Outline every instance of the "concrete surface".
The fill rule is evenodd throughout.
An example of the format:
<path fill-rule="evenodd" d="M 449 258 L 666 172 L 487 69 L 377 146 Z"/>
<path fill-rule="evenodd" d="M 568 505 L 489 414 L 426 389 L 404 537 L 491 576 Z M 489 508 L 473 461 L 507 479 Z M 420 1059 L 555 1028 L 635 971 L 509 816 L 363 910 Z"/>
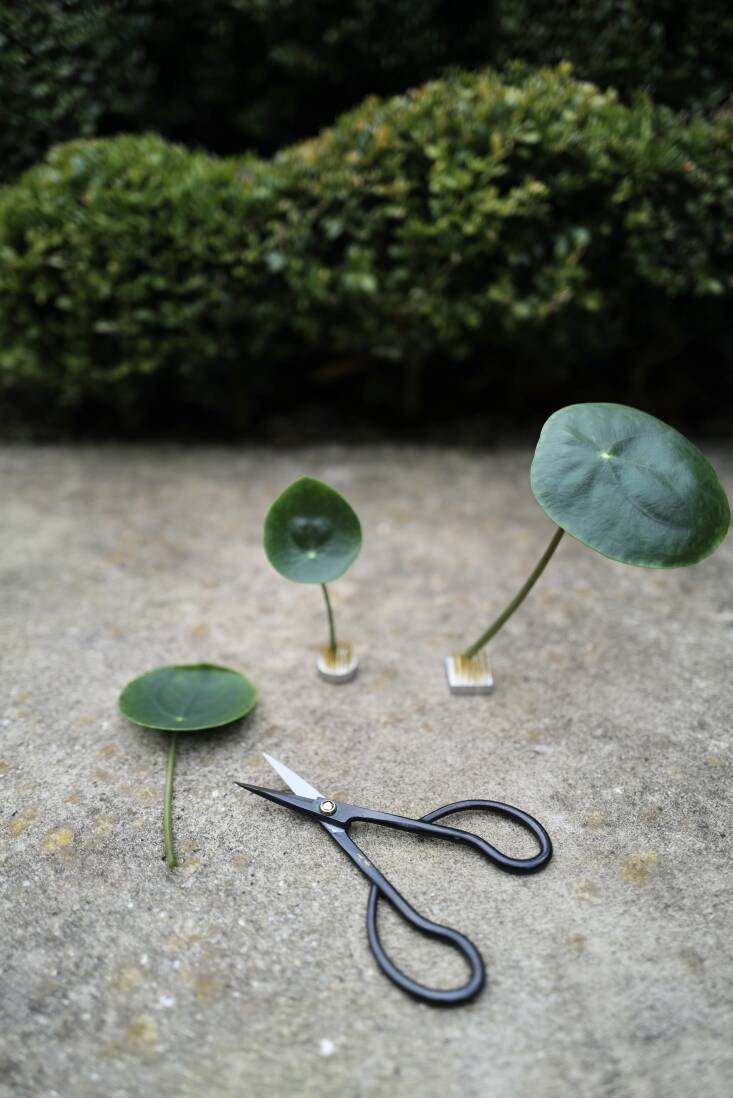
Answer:
<path fill-rule="evenodd" d="M 663 573 L 617 566 L 567 538 L 534 594 L 492 646 L 496 691 L 492 698 L 450 698 L 441 658 L 478 633 L 524 578 L 552 532 L 528 489 L 529 451 L 471 452 L 383 448 L 304 451 L 8 447 L 0 452 L 2 496 L 1 943 L 0 1096 L 59 1098 L 226 1098 L 249 1095 L 588 1098 L 721 1098 L 733 1092 L 731 1033 L 731 638 L 733 634 L 732 540 L 697 568 Z M 443 1013 L 405 999 L 375 968 L 364 936 L 366 883 L 320 829 L 235 787 L 233 778 L 275 784 L 260 751 L 282 758 L 329 795 L 413 815 L 465 796 L 505 799 L 534 813 L 552 833 L 557 856 L 546 872 L 524 880 L 504 875 L 467 850 L 370 828 L 359 831 L 367 851 L 420 910 L 469 934 L 484 953 L 491 983 L 473 1006 Z M 314 675 L 315 652 L 326 631 L 320 592 L 286 582 L 271 570 L 259 545 L 263 515 L 277 492 L 303 472 L 323 478 L 344 492 L 363 518 L 366 547 L 350 574 L 332 587 L 338 625 L 357 647 L 363 666 L 355 684 L 331 688 Z M 160 858 L 166 736 L 138 729 L 116 714 L 116 695 L 128 679 L 158 664 L 207 660 L 240 667 L 259 685 L 261 704 L 239 728 L 185 739 L 179 757 L 174 811 L 182 868 L 170 874 Z M 462 966 L 383 911 L 384 941 L 412 973 L 435 982 L 461 981 Z M 481 817 L 463 820 L 517 853 L 531 850 L 523 838 Z M 730 489 L 733 454 L 712 453 Z"/>

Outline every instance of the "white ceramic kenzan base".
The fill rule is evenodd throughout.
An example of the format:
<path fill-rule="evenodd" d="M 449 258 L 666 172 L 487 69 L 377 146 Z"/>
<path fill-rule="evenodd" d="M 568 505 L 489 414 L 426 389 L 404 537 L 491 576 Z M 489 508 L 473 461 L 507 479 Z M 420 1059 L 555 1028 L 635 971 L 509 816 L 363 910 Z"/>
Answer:
<path fill-rule="evenodd" d="M 494 680 L 486 653 L 479 653 L 473 657 L 468 657 L 457 655 L 446 657 L 445 662 L 447 676 L 451 693 L 456 694 L 490 694 L 494 687 Z"/>
<path fill-rule="evenodd" d="M 344 684 L 354 679 L 357 673 L 359 664 L 358 658 L 353 654 L 351 646 L 345 643 L 339 643 L 335 651 L 331 650 L 328 646 L 324 646 L 319 652 L 317 659 L 317 669 L 319 674 L 325 681 L 335 684 Z"/>

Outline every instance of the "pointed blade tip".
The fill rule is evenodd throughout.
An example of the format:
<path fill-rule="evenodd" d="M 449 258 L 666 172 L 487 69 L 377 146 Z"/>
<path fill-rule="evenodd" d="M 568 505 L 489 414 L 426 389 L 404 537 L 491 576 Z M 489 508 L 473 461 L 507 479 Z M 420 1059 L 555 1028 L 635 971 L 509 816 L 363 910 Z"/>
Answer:
<path fill-rule="evenodd" d="M 290 768 L 266 753 L 263 752 L 263 756 L 266 760 L 279 775 L 282 779 L 296 795 L 312 798 L 322 797 L 322 794 L 318 791 L 304 779 Z"/>

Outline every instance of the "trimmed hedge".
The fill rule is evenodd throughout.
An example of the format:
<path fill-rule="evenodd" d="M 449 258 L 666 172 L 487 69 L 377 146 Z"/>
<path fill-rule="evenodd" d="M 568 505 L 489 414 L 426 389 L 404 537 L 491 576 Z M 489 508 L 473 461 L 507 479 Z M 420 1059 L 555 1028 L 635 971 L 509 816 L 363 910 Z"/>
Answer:
<path fill-rule="evenodd" d="M 369 94 L 392 95 L 441 75 L 447 67 L 502 67 L 516 58 L 540 67 L 570 61 L 579 77 L 616 88 L 627 101 L 640 89 L 675 109 L 713 111 L 733 94 L 733 8 L 728 0 L 586 0 L 493 0 L 460 0 L 451 4 L 432 0 L 311 0 L 305 13 L 299 0 L 214 0 L 213 17 L 194 2 L 175 7 L 158 39 L 162 47 L 151 51 L 161 77 L 162 90 L 152 98 L 148 123 L 161 132 L 188 141 L 193 137 L 219 151 L 236 151 L 248 146 L 270 151 L 315 131 Z M 155 114 L 155 103 L 173 104 L 179 117 Z"/>
<path fill-rule="evenodd" d="M 215 160 L 147 136 L 73 143 L 56 150 L 0 196 L 0 376 L 7 395 L 32 412 L 104 409 L 129 427 L 150 424 L 165 408 L 202 408 L 236 426 L 282 401 L 310 364 L 346 359 L 352 367 L 378 364 L 387 397 L 402 384 L 402 374 L 437 365 L 450 390 L 509 394 L 518 403 L 616 364 L 615 394 L 626 377 L 642 377 L 699 342 L 728 338 L 733 273 L 733 118 L 687 121 L 641 98 L 630 108 L 562 70 L 516 71 L 509 80 L 492 73 L 459 74 L 388 101 L 370 100 L 318 138 L 284 151 L 273 160 Z"/>
<path fill-rule="evenodd" d="M 614 86 L 626 99 L 643 88 L 657 101 L 679 110 L 713 111 L 733 95 L 733 8 L 727 0 L 581 0 L 498 0 L 495 52 L 491 62 L 499 65 L 516 58 L 535 65 L 550 65 L 570 60 L 578 74 L 603 86 Z"/>
<path fill-rule="evenodd" d="M 0 178 L 9 179 L 38 159 L 55 142 L 119 130 L 155 130 L 170 138 L 229 154 L 251 147 L 267 153 L 317 130 L 368 94 L 391 95 L 440 75 L 448 67 L 502 66 L 516 57 L 541 66 L 571 60 L 579 77 L 615 86 L 626 100 L 640 88 L 677 109 L 715 111 L 733 92 L 733 9 L 727 0 L 560 0 L 552 5 L 543 0 L 457 0 L 311 0 L 306 9 L 294 0 L 177 0 L 29 0 L 24 4 L 0 0 L 0 95 L 6 112 L 0 145 Z"/>
<path fill-rule="evenodd" d="M 490 64 L 494 20 L 491 4 L 466 0 L 447 6 L 443 0 L 309 0 L 305 7 L 299 0 L 214 0 L 206 6 L 195 0 L 182 0 L 173 7 L 160 9 L 148 51 L 157 73 L 156 91 L 149 99 L 144 125 L 186 143 L 194 141 L 218 152 L 239 152 L 247 147 L 269 152 L 316 131 L 369 94 L 390 95 L 436 76 L 448 65 L 468 67 Z"/>
<path fill-rule="evenodd" d="M 192 403 L 226 410 L 232 420 L 246 419 L 246 410 L 239 411 L 240 390 L 251 401 L 253 382 L 243 362 L 247 355 L 271 350 L 268 309 L 279 325 L 282 308 L 275 300 L 257 306 L 260 274 L 266 271 L 256 211 L 261 206 L 246 182 L 247 167 L 189 152 L 153 136 L 128 136 L 56 146 L 46 160 L 0 196 L 0 374 L 19 402 L 33 414 L 47 410 L 58 420 L 83 405 L 110 410 L 126 427 L 145 420 L 148 409 Z"/>
<path fill-rule="evenodd" d="M 22 0 L 0 0 L 0 99 L 3 115 L 0 149 L 0 179 L 10 179 L 43 156 L 52 143 L 96 134 L 104 121 L 126 120 L 143 108 L 154 73 L 147 55 L 152 24 L 147 0 Z"/>

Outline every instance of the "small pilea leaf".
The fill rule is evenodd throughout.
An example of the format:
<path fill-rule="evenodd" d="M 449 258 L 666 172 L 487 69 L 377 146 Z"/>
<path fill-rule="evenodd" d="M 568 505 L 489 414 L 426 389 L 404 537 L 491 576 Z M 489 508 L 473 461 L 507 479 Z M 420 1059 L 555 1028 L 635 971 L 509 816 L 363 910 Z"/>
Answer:
<path fill-rule="evenodd" d="M 361 549 L 362 539 L 361 525 L 355 512 L 342 496 L 324 483 L 304 476 L 296 481 L 275 500 L 266 517 L 264 529 L 264 548 L 269 561 L 280 574 L 295 582 L 315 584 L 324 584 L 341 576 L 353 562 Z"/>

